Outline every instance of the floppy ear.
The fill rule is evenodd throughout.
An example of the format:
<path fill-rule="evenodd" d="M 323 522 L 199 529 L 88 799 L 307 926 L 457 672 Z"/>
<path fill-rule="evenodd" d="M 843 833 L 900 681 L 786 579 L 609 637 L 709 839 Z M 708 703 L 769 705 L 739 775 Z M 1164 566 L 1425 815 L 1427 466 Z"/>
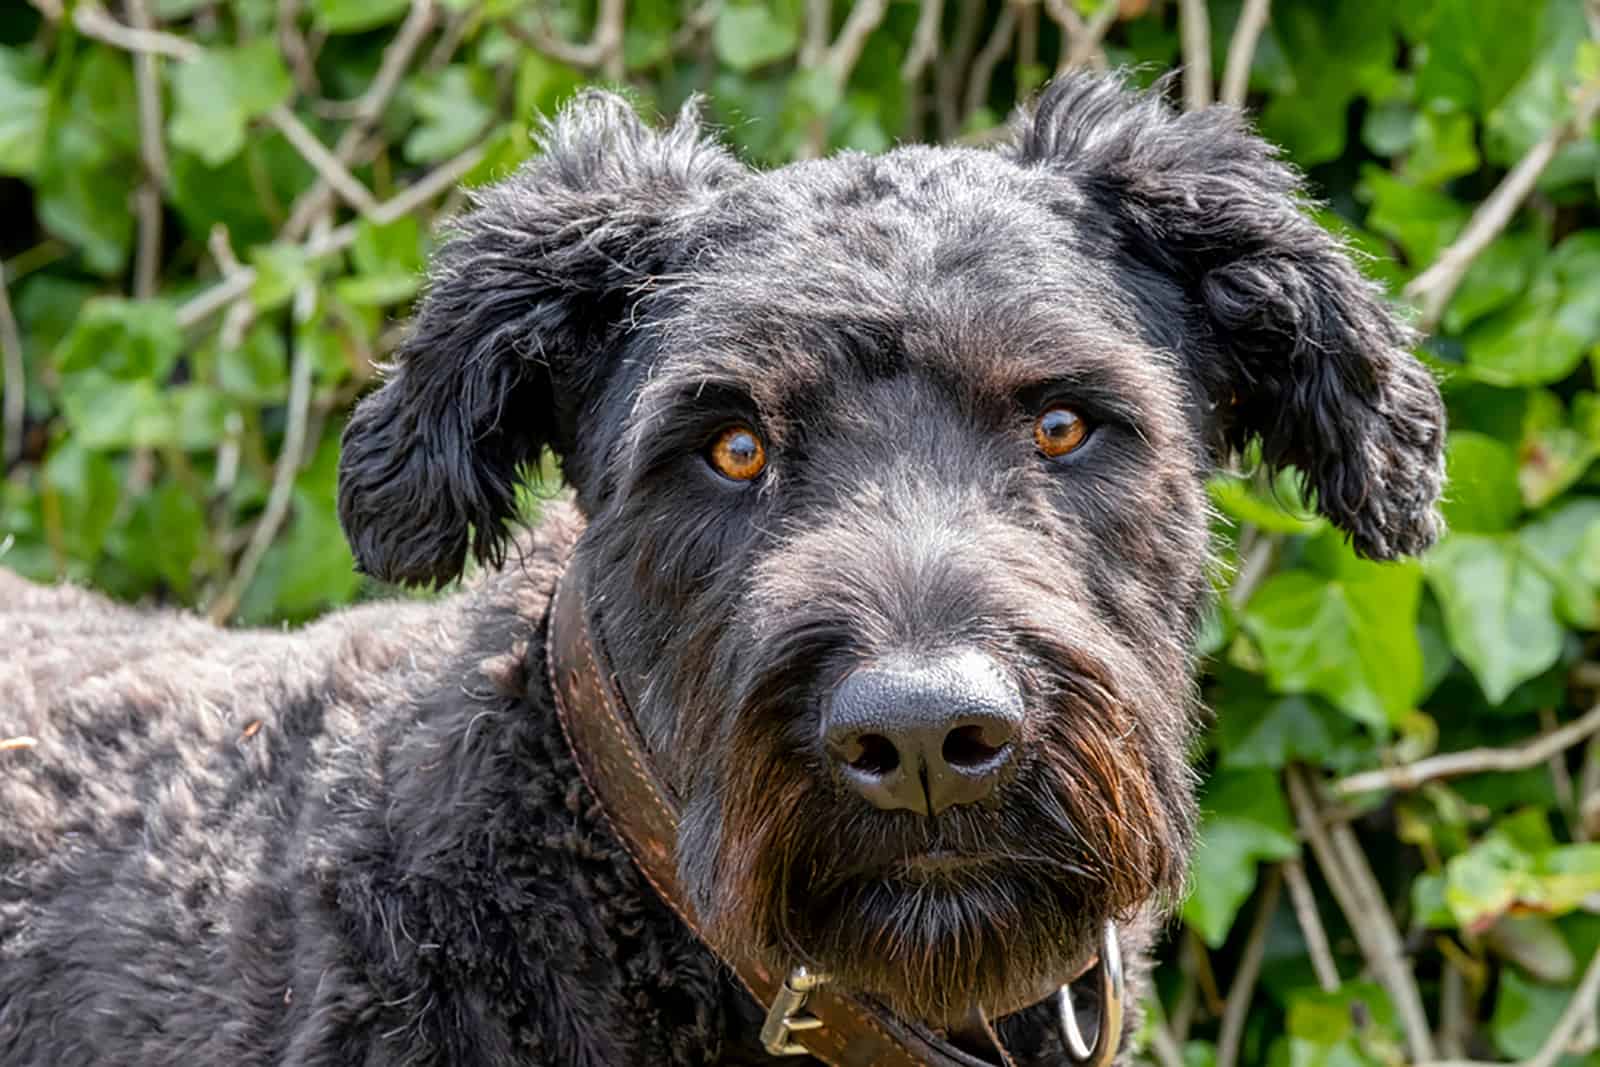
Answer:
<path fill-rule="evenodd" d="M 427 291 L 382 387 L 359 404 L 343 433 L 338 512 L 360 570 L 392 582 L 443 583 L 460 575 L 469 549 L 480 562 L 502 563 L 519 478 L 546 445 L 567 453 L 579 411 L 605 380 L 617 338 L 638 287 L 668 262 L 698 204 L 713 190 L 744 173 L 740 164 L 702 137 L 692 104 L 667 131 L 651 131 L 617 95 L 589 91 L 543 127 L 541 153 L 508 180 L 473 195 L 472 209 L 454 222 L 432 261 Z"/>
<path fill-rule="evenodd" d="M 1298 177 L 1231 107 L 1178 114 L 1158 94 L 1131 92 L 1118 78 L 1089 75 L 1057 80 L 1018 121 L 1013 156 L 1019 163 L 1050 167 L 1068 177 L 1085 202 L 1078 208 L 1112 220 L 1121 244 L 1139 267 L 1160 272 L 1180 285 L 1195 320 L 1186 326 L 1189 367 L 1213 407 L 1218 450 L 1241 449 L 1255 437 L 1269 467 L 1298 467 L 1323 514 L 1348 533 L 1358 553 L 1384 560 L 1426 549 L 1442 531 L 1436 507 L 1443 476 L 1443 409 L 1433 377 L 1409 352 L 1417 339 L 1355 266 L 1347 250 L 1306 214 Z"/>

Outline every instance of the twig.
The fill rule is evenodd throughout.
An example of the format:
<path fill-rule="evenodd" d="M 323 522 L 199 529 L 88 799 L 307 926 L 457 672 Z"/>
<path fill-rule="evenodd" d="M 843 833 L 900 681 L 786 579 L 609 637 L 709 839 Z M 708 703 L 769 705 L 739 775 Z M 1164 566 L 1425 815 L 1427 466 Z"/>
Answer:
<path fill-rule="evenodd" d="M 797 55 L 798 64 L 802 67 L 816 67 L 822 63 L 827 52 L 832 13 L 831 0 L 806 0 L 805 34 Z"/>
<path fill-rule="evenodd" d="M 297 86 L 302 93 L 308 96 L 316 96 L 319 91 L 319 84 L 311 52 L 299 27 L 302 0 L 278 0 L 276 17 L 279 48 L 288 62 Z"/>
<path fill-rule="evenodd" d="M 287 415 L 283 444 L 274 468 L 274 476 L 265 508 L 254 528 L 236 569 L 207 612 L 214 623 L 223 624 L 233 615 L 288 514 L 294 484 L 306 451 L 307 437 L 306 430 L 311 394 L 312 364 L 311 345 L 297 342 L 292 355 Z M 306 285 L 296 296 L 296 321 L 303 321 L 309 317 L 309 306 L 315 293 Z"/>
<path fill-rule="evenodd" d="M 918 19 L 913 34 L 911 43 L 901 67 L 901 80 L 908 84 L 916 82 L 937 52 L 944 2 L 940 0 L 921 0 Z"/>
<path fill-rule="evenodd" d="M 357 210 L 369 213 L 376 208 L 377 202 L 368 189 L 346 169 L 345 165 L 284 105 L 271 110 L 267 117 L 286 139 L 315 170 L 322 181 L 335 191 Z"/>
<path fill-rule="evenodd" d="M 25 369 L 19 329 L 11 306 L 4 266 L 0 264 L 0 357 L 3 361 L 4 377 L 3 412 L 3 449 L 4 465 L 0 467 L 0 473 L 22 458 L 23 434 L 26 410 Z"/>
<path fill-rule="evenodd" d="M 825 61 L 835 84 L 842 88 L 859 60 L 867 39 L 882 22 L 888 10 L 888 0 L 856 0 L 837 37 L 827 52 Z"/>
<path fill-rule="evenodd" d="M 1175 1042 L 1181 1047 L 1187 1039 L 1198 1008 L 1199 994 L 1196 974 L 1197 938 L 1187 936 L 1182 939 L 1179 957 L 1180 986 L 1171 1012 L 1168 1017 L 1168 1025 Z"/>
<path fill-rule="evenodd" d="M 1298 765 L 1285 769 L 1285 778 L 1296 819 L 1372 971 L 1399 1013 L 1412 1059 L 1421 1063 L 1434 1058 L 1432 1038 L 1416 982 L 1403 957 L 1403 948 L 1389 912 L 1372 872 L 1347 825 L 1327 826 L 1315 785 Z"/>
<path fill-rule="evenodd" d="M 935 68 L 935 102 L 941 140 L 950 141 L 960 133 L 962 118 L 959 108 L 963 73 L 967 68 L 977 43 L 977 36 L 983 11 L 981 0 L 961 0 L 960 13 L 951 45 Z"/>
<path fill-rule="evenodd" d="M 1180 0 L 1180 20 L 1185 108 L 1192 111 L 1207 107 L 1212 101 L 1210 35 L 1209 15 L 1206 0 Z"/>
<path fill-rule="evenodd" d="M 1229 602 L 1236 609 L 1243 609 L 1269 572 L 1283 539 L 1281 534 L 1275 534 L 1255 537 L 1247 550 L 1228 593 Z M 1252 531 L 1253 527 L 1245 527 L 1240 531 L 1240 544 L 1246 543 L 1246 534 Z"/>
<path fill-rule="evenodd" d="M 1356 774 L 1335 782 L 1332 790 L 1342 796 L 1352 796 L 1381 789 L 1413 789 L 1433 779 L 1477 773 L 1522 771 L 1536 766 L 1600 730 L 1600 704 L 1581 717 L 1556 730 L 1514 746 L 1503 748 L 1485 747 L 1431 757 L 1408 764 Z"/>
<path fill-rule="evenodd" d="M 1596 997 L 1600 992 L 1600 950 L 1591 959 L 1579 984 L 1555 1025 L 1535 1054 L 1516 1067 L 1552 1067 L 1569 1052 L 1569 1044 L 1594 1010 Z M 1504 1067 L 1504 1065 L 1468 1060 L 1438 1060 L 1426 1067 Z"/>
<path fill-rule="evenodd" d="M 434 170 L 390 199 L 375 206 L 367 217 L 380 225 L 392 222 L 410 213 L 434 197 L 447 191 L 482 160 L 485 146 L 479 143 Z M 248 293 L 255 280 L 255 269 L 244 267 L 237 272 L 191 298 L 177 309 L 177 318 L 181 327 L 190 328 Z M 303 250 L 308 257 L 315 258 L 344 250 L 355 241 L 358 231 L 356 223 L 348 223 L 323 236 L 306 241 Z"/>
<path fill-rule="evenodd" d="M 1495 189 L 1477 208 L 1460 237 L 1441 253 L 1435 262 L 1405 286 L 1404 297 L 1419 307 L 1418 327 L 1428 333 L 1436 328 L 1450 300 L 1473 262 L 1502 232 L 1561 148 L 1587 131 L 1600 112 L 1600 82 L 1592 83 L 1582 90 L 1570 119 L 1555 126 L 1527 151 Z"/>
<path fill-rule="evenodd" d="M 1447 957 L 1441 964 L 1439 1025 L 1436 1039 L 1440 1055 L 1454 1058 L 1462 1056 L 1471 1032 L 1471 1025 L 1467 1009 L 1466 980 L 1460 969 Z"/>
<path fill-rule="evenodd" d="M 369 131 L 387 106 L 421 43 L 434 24 L 437 12 L 434 0 L 415 0 L 395 37 L 384 49 L 378 72 L 367 89 L 356 102 L 351 123 L 342 133 L 333 150 L 334 157 L 344 169 L 350 167 L 359 156 Z M 284 238 L 295 241 L 330 206 L 333 189 L 320 170 L 318 181 L 297 198 L 284 229 Z"/>
<path fill-rule="evenodd" d="M 1159 1067 L 1184 1067 L 1185 1063 L 1182 1049 L 1170 1029 L 1165 1019 L 1153 1018 L 1146 1021 L 1146 1026 L 1148 1037 L 1148 1050 L 1153 1056 Z"/>
<path fill-rule="evenodd" d="M 503 25 L 507 33 L 538 51 L 569 65 L 587 70 L 601 70 L 607 81 L 620 82 L 625 74 L 622 51 L 625 9 L 625 0 L 600 0 L 599 12 L 590 42 L 575 45 L 557 35 L 542 15 L 540 21 L 529 28 L 509 19 Z"/>
<path fill-rule="evenodd" d="M 1045 0 L 1046 11 L 1061 28 L 1068 45 L 1064 48 L 1057 69 L 1057 74 L 1088 64 L 1100 69 L 1106 67 L 1106 58 L 1101 43 L 1118 16 L 1120 8 L 1118 0 L 1104 0 L 1092 18 L 1086 22 L 1072 8 L 1067 0 Z"/>
<path fill-rule="evenodd" d="M 1259 38 L 1269 18 L 1270 0 L 1247 0 L 1238 18 L 1228 49 L 1220 99 L 1223 104 L 1235 107 L 1243 107 L 1248 91 L 1249 77 Z"/>
<path fill-rule="evenodd" d="M 1264 954 L 1266 935 L 1272 918 L 1276 911 L 1283 879 L 1282 867 L 1274 866 L 1269 872 L 1262 887 L 1257 911 L 1240 958 L 1234 980 L 1227 995 L 1216 1047 L 1215 1067 L 1233 1067 L 1237 1060 L 1242 1035 Z"/>
<path fill-rule="evenodd" d="M 1546 761 L 1558 802 L 1567 813 L 1572 823 L 1577 825 L 1577 797 L 1573 780 L 1567 766 L 1564 752 L 1555 753 Z M 1547 736 L 1559 729 L 1559 720 L 1554 710 L 1548 707 L 1542 707 L 1538 711 L 1542 733 Z"/>
<path fill-rule="evenodd" d="M 963 113 L 962 125 L 966 125 L 987 100 L 990 84 L 995 68 L 1010 46 L 1017 22 L 1017 13 L 1013 3 L 1007 3 L 996 22 L 987 41 L 974 59 L 968 82 Z"/>
<path fill-rule="evenodd" d="M 1337 990 L 1341 981 L 1317 907 L 1315 898 L 1301 861 L 1292 858 L 1282 863 L 1283 876 L 1290 892 L 1291 903 L 1320 987 L 1327 994 Z"/>
<path fill-rule="evenodd" d="M 137 299 L 150 299 L 156 292 L 161 256 L 163 211 L 162 198 L 168 167 L 163 137 L 161 88 L 158 57 L 146 51 L 134 54 L 135 83 L 138 106 L 141 156 L 145 176 L 136 195 L 138 231 L 133 293 Z M 154 23 L 146 0 L 128 0 L 127 9 L 135 27 L 142 31 L 153 31 Z"/>

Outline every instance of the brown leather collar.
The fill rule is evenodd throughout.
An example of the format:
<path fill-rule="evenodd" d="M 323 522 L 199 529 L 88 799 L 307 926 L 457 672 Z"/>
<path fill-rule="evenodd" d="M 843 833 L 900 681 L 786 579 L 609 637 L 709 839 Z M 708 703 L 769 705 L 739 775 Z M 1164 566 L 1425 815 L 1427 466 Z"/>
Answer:
<path fill-rule="evenodd" d="M 578 564 L 572 562 L 558 582 L 548 623 L 546 657 L 558 717 L 586 784 L 598 800 L 609 823 L 654 891 L 722 961 L 762 1006 L 792 1004 L 795 1027 L 781 1035 L 800 1050 L 833 1067 L 920 1067 L 995 1067 L 951 1045 L 924 1026 L 899 1019 L 877 1002 L 827 988 L 796 989 L 790 976 L 776 975 L 755 959 L 726 957 L 704 938 L 678 874 L 675 851 L 680 816 L 675 796 L 654 770 L 608 660 L 592 632 Z M 1014 1062 L 983 1023 L 1002 1065 L 1014 1067 Z"/>

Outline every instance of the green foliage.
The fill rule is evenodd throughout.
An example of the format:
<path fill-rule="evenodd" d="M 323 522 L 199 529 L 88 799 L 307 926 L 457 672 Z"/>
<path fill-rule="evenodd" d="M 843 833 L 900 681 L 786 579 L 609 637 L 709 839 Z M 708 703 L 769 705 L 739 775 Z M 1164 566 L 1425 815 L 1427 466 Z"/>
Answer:
<path fill-rule="evenodd" d="M 735 149 L 757 165 L 838 149 L 883 150 L 899 139 L 995 141 L 994 124 L 1058 62 L 1064 40 L 1047 4 L 1014 4 L 1015 33 L 999 36 L 1000 0 L 949 0 L 932 61 L 908 68 L 921 4 L 895 0 L 840 68 L 824 62 L 848 15 L 843 3 L 817 28 L 800 0 L 630 0 L 617 54 L 596 33 L 594 0 L 537 5 L 450 0 L 420 24 L 406 0 L 309 0 L 284 23 L 269 0 L 157 0 L 159 58 L 146 66 L 93 27 L 126 11 L 113 3 L 69 29 L 25 4 L 0 9 L 0 262 L 7 304 L 19 327 L 22 425 L 9 424 L 0 505 L 0 563 L 37 578 L 83 581 L 127 599 L 187 604 L 239 622 L 298 622 L 368 594 L 340 534 L 333 506 L 339 427 L 387 355 L 418 291 L 437 223 L 463 201 L 446 180 L 425 197 L 407 193 L 442 168 L 470 187 L 506 174 L 534 151 L 533 122 L 590 81 L 624 80 L 643 109 L 669 113 L 697 91 Z M 1235 974 L 1267 867 L 1295 859 L 1307 871 L 1342 984 L 1325 992 L 1306 960 L 1309 940 L 1285 898 L 1262 927 L 1264 970 L 1242 1037 L 1240 1063 L 1395 1064 L 1409 1056 L 1400 1001 L 1348 934 L 1353 926 L 1392 921 L 1412 953 L 1424 1010 L 1437 1022 L 1447 973 L 1461 989 L 1458 1026 L 1471 1057 L 1530 1057 L 1542 1046 L 1600 938 L 1600 921 L 1587 914 L 1600 887 L 1594 804 L 1600 749 L 1573 748 L 1560 762 L 1341 798 L 1391 916 L 1343 912 L 1283 790 L 1287 768 L 1324 780 L 1451 751 L 1513 744 L 1575 715 L 1592 697 L 1600 582 L 1600 138 L 1592 128 L 1568 130 L 1526 200 L 1470 266 L 1420 353 L 1438 371 L 1450 410 L 1448 536 L 1421 564 L 1360 562 L 1302 497 L 1297 479 L 1225 474 L 1213 482 L 1223 594 L 1202 642 L 1215 725 L 1200 749 L 1202 840 L 1181 917 L 1194 933 L 1187 963 L 1162 969 L 1158 991 L 1186 1062 L 1215 1063 L 1216 1018 L 1176 1008 L 1200 984 Z M 1600 88 L 1600 55 L 1578 0 L 1274 0 L 1249 73 L 1249 110 L 1308 176 L 1323 222 L 1367 257 L 1370 272 L 1397 290 L 1435 264 L 1507 173 Z M 1123 0 L 1103 50 L 1146 82 L 1181 59 L 1178 4 Z M 295 133 L 296 122 L 349 172 L 331 196 Z M 1220 69 L 1242 2 L 1210 0 L 1212 51 Z M 1070 0 L 1085 19 L 1112 0 Z"/>

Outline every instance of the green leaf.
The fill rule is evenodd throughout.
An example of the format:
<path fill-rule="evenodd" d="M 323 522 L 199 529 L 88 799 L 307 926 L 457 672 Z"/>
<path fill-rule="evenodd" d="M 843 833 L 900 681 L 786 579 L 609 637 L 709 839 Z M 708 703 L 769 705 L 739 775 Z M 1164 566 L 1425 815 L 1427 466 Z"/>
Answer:
<path fill-rule="evenodd" d="M 1581 498 L 1569 501 L 1524 527 L 1519 534 L 1520 543 L 1527 556 L 1556 587 L 1559 613 L 1563 620 L 1574 627 L 1591 630 L 1600 629 L 1600 499 Z"/>
<path fill-rule="evenodd" d="M 1542 237 L 1536 233 L 1525 231 L 1497 238 L 1473 261 L 1447 308 L 1443 322 L 1448 332 L 1457 333 L 1486 314 L 1507 306 L 1524 292 L 1539 262 L 1549 251 Z"/>
<path fill-rule="evenodd" d="M 252 249 L 249 258 L 256 272 L 251 289 L 251 297 L 258 310 L 264 312 L 275 310 L 287 304 L 301 285 L 315 282 L 317 275 L 313 262 L 299 244 L 274 243 Z"/>
<path fill-rule="evenodd" d="M 1540 1051 L 1562 1015 L 1571 996 L 1570 992 L 1533 982 L 1513 968 L 1502 969 L 1490 1030 L 1496 1045 L 1504 1055 L 1514 1060 L 1531 1059 Z"/>
<path fill-rule="evenodd" d="M 1396 722 L 1412 708 L 1422 682 L 1422 656 L 1415 629 L 1421 577 L 1415 565 L 1354 564 L 1343 574 L 1328 579 L 1299 569 L 1278 574 L 1261 587 L 1249 604 L 1243 623 L 1260 647 L 1269 682 L 1281 693 L 1318 693 L 1357 720 L 1379 728 Z"/>
<path fill-rule="evenodd" d="M 52 452 L 45 465 L 43 475 L 46 515 L 53 514 L 59 522 L 59 537 L 71 560 L 81 565 L 92 565 L 98 558 L 115 518 L 117 504 L 121 496 L 120 480 L 109 459 L 86 448 L 76 440 L 69 439 L 60 443 Z"/>
<path fill-rule="evenodd" d="M 67 424 L 72 429 L 76 443 L 83 448 L 94 450 L 119 450 L 135 448 L 158 448 L 176 444 L 178 440 L 177 424 L 171 408 L 153 381 L 145 379 L 119 380 L 98 370 L 91 369 L 74 376 L 62 385 L 61 400 Z"/>
<path fill-rule="evenodd" d="M 1427 37 L 1427 59 L 1417 77 L 1417 95 L 1424 99 L 1449 101 L 1470 112 L 1485 115 L 1500 102 L 1523 75 L 1532 60 L 1540 36 L 1540 5 L 1526 0 L 1437 0 L 1432 32 Z"/>
<path fill-rule="evenodd" d="M 48 94 L 44 84 L 42 66 L 30 56 L 13 48 L 0 46 L 0 173 L 26 178 L 32 178 L 39 162 L 41 146 L 44 140 Z"/>
<path fill-rule="evenodd" d="M 1515 818 L 1496 828 L 1469 849 L 1451 859 L 1446 866 L 1445 901 L 1462 929 L 1481 934 L 1507 914 L 1561 915 L 1581 906 L 1589 896 L 1600 891 L 1600 844 L 1555 845 L 1516 837 Z"/>
<path fill-rule="evenodd" d="M 312 0 L 310 6 L 317 26 L 327 32 L 334 34 L 354 33 L 373 29 L 398 20 L 409 8 L 410 0 Z"/>
<path fill-rule="evenodd" d="M 1450 433 L 1447 454 L 1447 488 L 1442 510 L 1449 529 L 1463 533 L 1498 533 L 1511 528 L 1522 511 L 1522 497 L 1519 490 L 1517 458 L 1510 448 L 1489 436 L 1465 430 Z"/>
<path fill-rule="evenodd" d="M 1192 890 L 1183 907 L 1184 918 L 1213 947 L 1219 946 L 1226 937 L 1237 912 L 1255 886 L 1257 862 L 1285 859 L 1297 855 L 1299 848 L 1276 776 L 1269 772 L 1223 773 L 1216 776 L 1208 786 L 1202 808 L 1204 814 L 1192 871 Z"/>
<path fill-rule="evenodd" d="M 75 324 L 55 353 L 55 368 L 67 378 L 86 371 L 124 380 L 161 381 L 170 373 L 181 351 L 183 339 L 174 309 L 166 303 L 151 301 L 139 302 L 107 297 L 93 300 L 85 304 Z"/>
<path fill-rule="evenodd" d="M 1417 116 L 1417 130 L 1403 171 L 1410 180 L 1425 186 L 1435 186 L 1476 170 L 1480 164 L 1475 135 L 1475 124 L 1471 115 L 1461 112 L 1430 109 Z"/>
<path fill-rule="evenodd" d="M 1362 168 L 1362 177 L 1357 192 L 1371 204 L 1366 226 L 1396 241 L 1405 253 L 1412 266 L 1419 268 L 1432 262 L 1444 248 L 1460 234 L 1470 216 L 1467 206 L 1440 192 L 1415 185 L 1372 165 Z"/>
<path fill-rule="evenodd" d="M 121 274 L 131 249 L 134 225 L 129 199 L 140 174 L 135 154 L 138 139 L 134 81 L 128 58 L 112 49 L 91 48 L 73 72 L 70 91 L 65 102 L 55 101 L 45 127 L 43 153 L 37 165 L 37 213 L 44 227 L 81 251 L 84 262 L 91 272 L 107 276 Z"/>
<path fill-rule="evenodd" d="M 1218 474 L 1209 481 L 1208 488 L 1213 503 L 1225 514 L 1239 522 L 1251 524 L 1264 531 L 1288 534 L 1310 534 L 1325 525 L 1324 521 L 1300 500 L 1295 473 L 1285 471 L 1277 480 L 1269 492 L 1258 491 L 1252 479 L 1230 474 Z"/>
<path fill-rule="evenodd" d="M 263 38 L 238 48 L 215 48 L 178 67 L 173 78 L 175 108 L 167 130 L 174 144 L 191 152 L 211 166 L 218 166 L 235 156 L 244 146 L 247 123 L 285 102 L 294 85 L 280 57 L 275 39 Z"/>
<path fill-rule="evenodd" d="M 437 72 L 421 75 L 412 83 L 410 99 L 420 121 L 404 142 L 404 157 L 411 163 L 430 163 L 442 161 L 463 151 L 479 137 L 493 117 L 494 88 L 486 72 L 479 68 L 456 64 Z"/>
<path fill-rule="evenodd" d="M 1215 705 L 1217 717 L 1214 735 L 1221 767 L 1234 771 L 1261 768 L 1280 769 L 1293 760 L 1303 760 L 1323 766 L 1336 765 L 1340 757 L 1351 752 L 1346 719 L 1315 698 L 1303 696 L 1278 696 L 1266 692 L 1230 693 Z"/>
<path fill-rule="evenodd" d="M 286 399 L 288 391 L 288 351 L 280 330 L 273 324 L 257 323 L 237 347 L 223 349 L 217 353 L 217 385 L 225 394 L 259 405 L 279 404 Z"/>
<path fill-rule="evenodd" d="M 1491 704 L 1501 703 L 1516 686 L 1540 674 L 1555 663 L 1560 654 L 1564 632 L 1555 616 L 1555 588 L 1513 536 L 1452 535 L 1434 549 L 1426 561 L 1427 576 L 1441 605 L 1452 647 L 1473 673 Z"/>
<path fill-rule="evenodd" d="M 791 6 L 762 3 L 729 3 L 719 7 L 712 35 L 713 47 L 718 58 L 737 71 L 749 71 L 786 58 L 795 52 L 799 39 L 799 29 Z"/>
<path fill-rule="evenodd" d="M 1600 231 L 1585 231 L 1568 238 L 1541 262 L 1527 294 L 1518 302 L 1478 323 L 1466 337 L 1466 355 L 1475 378 L 1499 385 L 1535 385 L 1558 381 L 1578 366 L 1589 347 L 1600 341 L 1600 287 L 1593 283 L 1600 274 Z"/>
<path fill-rule="evenodd" d="M 189 597 L 193 587 L 194 563 L 209 550 L 205 511 L 200 502 L 178 481 L 169 479 L 138 498 L 124 538 L 123 562 L 142 574 L 163 579 L 179 596 Z"/>

